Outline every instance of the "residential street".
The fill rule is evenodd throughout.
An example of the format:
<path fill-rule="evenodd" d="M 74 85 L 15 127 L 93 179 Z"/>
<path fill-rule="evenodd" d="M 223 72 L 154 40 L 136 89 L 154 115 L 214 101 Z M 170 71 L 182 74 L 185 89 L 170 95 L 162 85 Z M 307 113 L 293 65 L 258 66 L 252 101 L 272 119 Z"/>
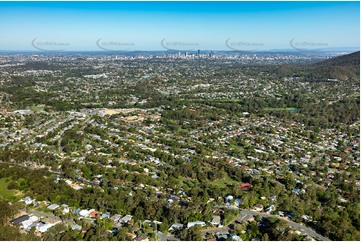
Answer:
<path fill-rule="evenodd" d="M 42 220 L 45 222 L 50 220 L 55 221 L 61 221 L 61 219 L 57 216 L 52 215 L 54 214 L 48 213 L 37 211 L 33 209 L 28 209 L 28 213 L 30 213 L 40 218 L 40 217 L 44 218 Z M 72 222 L 72 220 L 70 219 L 64 219 L 64 222 Z M 20 211 L 22 211 L 26 212 L 26 210 L 24 209 L 20 209 Z"/>
<path fill-rule="evenodd" d="M 298 230 L 307 234 L 313 238 L 317 240 L 326 241 L 330 241 L 330 239 L 323 236 L 317 233 L 317 232 L 310 228 L 292 221 L 286 218 L 281 218 L 285 220 L 289 225 L 290 226 Z M 244 209 L 240 209 L 241 211 L 241 215 L 232 221 L 230 224 L 234 222 L 235 220 L 239 220 L 241 222 L 248 220 L 251 217 L 259 215 L 263 217 L 277 217 L 279 218 L 281 217 L 265 213 L 254 211 Z M 208 232 L 211 233 L 215 233 L 219 232 L 221 233 L 225 233 L 228 231 L 228 227 L 225 227 L 221 228 L 216 228 L 212 229 L 202 230 L 202 233 L 205 234 Z M 239 208 L 229 207 L 231 209 L 237 209 Z"/>
<path fill-rule="evenodd" d="M 158 240 L 161 241 L 179 241 L 179 239 L 174 237 L 173 235 L 167 235 L 159 231 L 154 233 L 158 236 Z"/>
<path fill-rule="evenodd" d="M 330 239 L 320 235 L 312 229 L 300 224 L 293 222 L 286 218 L 283 219 L 291 226 L 303 232 L 303 231 L 310 236 L 318 240 L 326 241 L 330 241 Z M 242 210 L 242 214 L 254 216 L 259 215 L 263 217 L 279 217 L 270 214 L 253 211 L 247 210 Z"/>

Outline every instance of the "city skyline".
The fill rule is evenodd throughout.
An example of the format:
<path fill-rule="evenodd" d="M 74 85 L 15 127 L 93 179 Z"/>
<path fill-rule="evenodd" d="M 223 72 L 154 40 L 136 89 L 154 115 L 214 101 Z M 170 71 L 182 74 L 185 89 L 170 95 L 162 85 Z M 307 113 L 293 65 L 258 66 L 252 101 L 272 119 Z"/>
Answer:
<path fill-rule="evenodd" d="M 360 25 L 359 20 L 359 2 L 100 2 L 0 2 L 0 30 L 2 34 L 0 50 L 24 50 L 28 51 L 47 50 L 82 51 L 100 51 L 104 50 L 135 51 L 139 50 L 148 51 L 174 50 L 179 51 L 216 50 L 242 50 L 249 51 L 283 49 L 310 50 L 340 48 L 359 48 Z"/>

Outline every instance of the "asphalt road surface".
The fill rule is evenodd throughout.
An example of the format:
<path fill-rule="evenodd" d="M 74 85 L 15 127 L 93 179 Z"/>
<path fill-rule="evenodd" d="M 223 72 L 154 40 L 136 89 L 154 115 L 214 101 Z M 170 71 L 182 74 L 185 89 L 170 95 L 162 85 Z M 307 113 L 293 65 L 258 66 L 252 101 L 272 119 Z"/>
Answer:
<path fill-rule="evenodd" d="M 294 228 L 307 234 L 313 238 L 314 238 L 317 240 L 326 241 L 330 241 L 330 239 L 323 236 L 317 233 L 317 232 L 310 228 L 292 221 L 288 219 L 284 218 L 284 219 L 289 225 L 290 226 Z M 246 210 L 241 210 L 242 212 L 242 214 L 247 215 L 255 216 L 259 215 L 263 217 L 280 217 L 273 215 L 254 211 Z"/>
<path fill-rule="evenodd" d="M 285 221 L 289 224 L 288 225 L 308 235 L 317 240 L 322 241 L 331 241 L 330 239 L 319 234 L 317 232 L 310 228 L 305 226 L 306 225 L 299 224 L 290 220 L 286 218 L 280 218 L 286 220 Z M 249 210 L 236 208 L 234 207 L 227 207 L 230 209 L 236 209 L 241 211 L 241 215 L 237 218 L 233 220 L 230 224 L 237 220 L 241 222 L 246 221 L 251 217 L 259 215 L 263 217 L 275 217 L 279 218 L 281 217 L 265 213 Z M 225 233 L 229 230 L 227 226 L 223 228 L 218 228 L 203 230 L 202 233 L 205 234 L 208 232 L 211 233 L 215 233 L 219 232 L 221 233 Z"/>
<path fill-rule="evenodd" d="M 178 241 L 181 239 L 176 238 L 172 235 L 167 235 L 163 233 L 158 231 L 159 232 L 155 232 L 155 233 L 158 237 L 158 240 L 161 241 Z"/>

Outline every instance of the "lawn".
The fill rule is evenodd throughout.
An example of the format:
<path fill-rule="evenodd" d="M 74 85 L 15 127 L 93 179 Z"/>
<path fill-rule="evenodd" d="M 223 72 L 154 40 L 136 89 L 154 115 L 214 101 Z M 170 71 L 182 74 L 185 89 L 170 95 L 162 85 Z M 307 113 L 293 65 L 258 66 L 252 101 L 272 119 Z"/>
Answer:
<path fill-rule="evenodd" d="M 2 178 L 1 180 L 0 178 L 0 197 L 7 199 L 11 198 L 15 193 L 15 192 L 16 191 L 12 190 L 7 189 L 8 183 L 10 182 L 5 182 L 6 178 Z"/>
<path fill-rule="evenodd" d="M 230 176 L 226 176 L 226 177 L 222 179 L 218 179 L 213 181 L 208 182 L 208 184 L 215 186 L 218 186 L 220 188 L 224 188 L 228 185 L 226 184 L 233 184 L 238 183 L 237 181 L 233 180 Z"/>
<path fill-rule="evenodd" d="M 35 112 L 39 112 L 44 111 L 45 105 L 36 105 L 38 106 L 32 105 L 34 106 L 29 107 L 29 109 Z"/>
<path fill-rule="evenodd" d="M 227 176 L 221 179 L 217 179 L 213 181 L 207 181 L 207 184 L 214 186 L 216 186 L 220 188 L 224 188 L 228 185 L 233 185 L 238 183 L 240 182 L 238 182 L 227 175 Z M 180 186 L 183 186 L 187 184 L 187 183 L 191 183 L 192 188 L 195 184 L 199 184 L 199 181 L 196 179 L 187 178 L 183 177 L 180 177 L 176 179 L 178 180 Z"/>

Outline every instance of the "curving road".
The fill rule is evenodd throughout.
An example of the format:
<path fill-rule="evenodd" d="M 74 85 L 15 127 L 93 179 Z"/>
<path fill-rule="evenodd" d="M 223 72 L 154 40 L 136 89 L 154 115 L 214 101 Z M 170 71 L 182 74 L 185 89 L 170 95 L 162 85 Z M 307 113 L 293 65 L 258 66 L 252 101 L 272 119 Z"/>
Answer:
<path fill-rule="evenodd" d="M 302 231 L 307 234 L 313 238 L 317 240 L 326 241 L 331 241 L 330 239 L 319 234 L 317 232 L 310 228 L 303 225 L 297 223 L 285 218 L 284 220 L 292 227 L 297 229 L 298 230 Z M 263 217 L 275 217 L 279 218 L 281 217 L 265 213 L 248 210 L 242 209 L 240 209 L 242 214 L 240 217 L 244 216 L 245 215 L 255 216 L 259 215 Z"/>

